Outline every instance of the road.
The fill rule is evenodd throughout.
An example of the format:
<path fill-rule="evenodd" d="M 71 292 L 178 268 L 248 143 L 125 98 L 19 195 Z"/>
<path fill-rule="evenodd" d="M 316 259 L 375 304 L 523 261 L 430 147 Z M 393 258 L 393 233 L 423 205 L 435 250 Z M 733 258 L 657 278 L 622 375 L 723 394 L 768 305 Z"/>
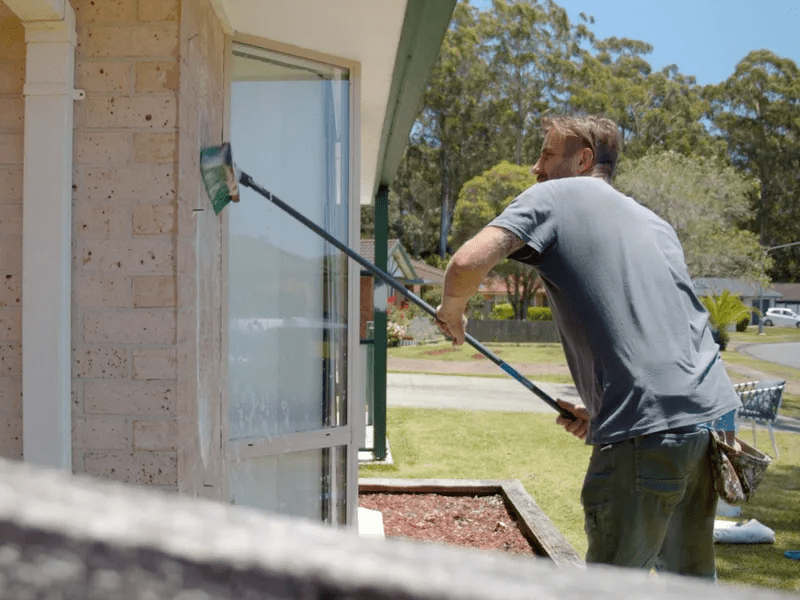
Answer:
<path fill-rule="evenodd" d="M 550 412 L 555 416 L 557 412 L 518 382 L 510 377 L 480 377 L 457 375 L 441 375 L 418 373 L 400 373 L 388 372 L 387 377 L 387 404 L 391 407 L 402 406 L 424 408 L 443 408 L 517 412 Z M 581 402 L 573 385 L 534 382 L 537 386 L 553 397 L 575 402 Z"/>
<path fill-rule="evenodd" d="M 740 351 L 754 358 L 795 368 L 800 368 L 800 342 L 788 342 L 786 343 L 760 344 L 750 344 L 740 347 Z"/>

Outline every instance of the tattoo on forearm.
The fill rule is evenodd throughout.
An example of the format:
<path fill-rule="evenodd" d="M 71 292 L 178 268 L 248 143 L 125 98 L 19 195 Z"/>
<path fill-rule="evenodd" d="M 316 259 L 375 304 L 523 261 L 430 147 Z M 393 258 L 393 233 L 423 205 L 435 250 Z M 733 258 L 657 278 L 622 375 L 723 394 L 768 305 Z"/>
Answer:
<path fill-rule="evenodd" d="M 506 257 L 517 250 L 521 248 L 525 245 L 525 242 L 509 231 L 503 230 L 503 234 L 498 241 L 498 247 Z"/>

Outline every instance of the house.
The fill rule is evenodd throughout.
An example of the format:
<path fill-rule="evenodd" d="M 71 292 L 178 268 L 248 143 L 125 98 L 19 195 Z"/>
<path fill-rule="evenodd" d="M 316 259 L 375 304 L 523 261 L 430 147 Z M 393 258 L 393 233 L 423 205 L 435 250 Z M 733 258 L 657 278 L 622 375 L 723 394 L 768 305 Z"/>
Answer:
<path fill-rule="evenodd" d="M 692 280 L 697 296 L 720 296 L 726 289 L 732 294 L 739 297 L 745 305 L 760 308 L 762 314 L 769 308 L 777 304 L 782 295 L 773 284 L 768 288 L 763 288 L 755 284 L 738 279 L 730 278 L 710 278 L 696 278 Z M 758 324 L 759 318 L 758 313 L 752 313 L 751 324 Z"/>
<path fill-rule="evenodd" d="M 800 283 L 775 283 L 771 286 L 777 293 L 781 294 L 780 298 L 775 300 L 775 305 L 784 308 L 788 308 L 799 314 L 800 314 Z"/>
<path fill-rule="evenodd" d="M 357 487 L 356 408 L 364 400 L 357 355 L 358 275 L 355 264 L 250 190 L 217 217 L 211 209 L 198 170 L 200 148 L 231 140 L 236 163 L 264 186 L 353 247 L 358 247 L 359 205 L 386 198 L 456 0 L 292 0 L 114 0 L 0 0 L 0 388 L 0 454 L 41 465 L 344 525 L 355 521 Z"/>

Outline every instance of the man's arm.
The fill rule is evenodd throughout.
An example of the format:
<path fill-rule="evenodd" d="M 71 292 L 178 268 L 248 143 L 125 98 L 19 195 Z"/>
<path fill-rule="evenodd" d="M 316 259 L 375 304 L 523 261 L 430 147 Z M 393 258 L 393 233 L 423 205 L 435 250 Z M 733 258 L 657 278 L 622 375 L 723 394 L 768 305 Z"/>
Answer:
<path fill-rule="evenodd" d="M 492 268 L 501 260 L 524 245 L 523 241 L 508 230 L 499 227 L 487 226 L 459 249 L 448 264 L 445 274 L 442 304 L 437 309 L 438 323 L 443 332 L 452 337 L 454 345 L 463 345 L 466 323 L 464 314 L 469 298 L 477 292 L 480 284 Z"/>

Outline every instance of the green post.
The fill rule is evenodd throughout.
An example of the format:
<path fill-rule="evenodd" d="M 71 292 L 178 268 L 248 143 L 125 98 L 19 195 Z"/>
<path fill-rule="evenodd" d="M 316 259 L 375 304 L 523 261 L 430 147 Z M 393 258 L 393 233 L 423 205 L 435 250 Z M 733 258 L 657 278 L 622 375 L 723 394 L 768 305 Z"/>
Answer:
<path fill-rule="evenodd" d="M 374 368 L 373 372 L 374 412 L 373 422 L 374 432 L 374 455 L 376 460 L 384 460 L 386 456 L 386 400 L 387 378 L 387 317 L 386 313 L 388 293 L 387 285 L 381 280 L 375 279 L 374 294 Z M 381 184 L 375 198 L 375 263 L 378 268 L 387 271 L 388 257 L 388 187 Z"/>

